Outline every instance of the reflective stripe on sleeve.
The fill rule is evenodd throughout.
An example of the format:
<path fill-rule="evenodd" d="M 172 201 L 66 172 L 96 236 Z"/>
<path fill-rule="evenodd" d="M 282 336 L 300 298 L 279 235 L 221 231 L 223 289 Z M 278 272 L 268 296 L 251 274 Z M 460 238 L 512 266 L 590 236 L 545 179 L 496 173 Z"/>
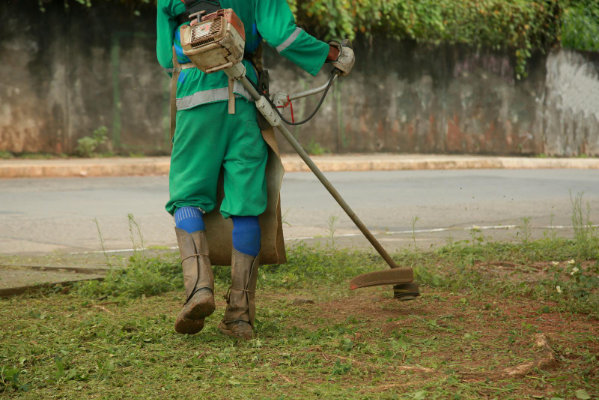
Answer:
<path fill-rule="evenodd" d="M 297 27 L 293 33 L 282 43 L 278 46 L 276 48 L 277 52 L 281 53 L 281 52 L 287 48 L 292 44 L 302 31 L 302 29 L 298 27 Z"/>
<path fill-rule="evenodd" d="M 226 86 L 225 88 L 211 89 L 197 92 L 191 95 L 176 99 L 177 110 L 185 110 L 204 104 L 220 101 L 227 101 L 229 98 L 228 89 Z M 236 94 L 239 94 L 251 102 L 251 96 L 245 89 L 240 82 L 236 81 L 233 89 Z"/>

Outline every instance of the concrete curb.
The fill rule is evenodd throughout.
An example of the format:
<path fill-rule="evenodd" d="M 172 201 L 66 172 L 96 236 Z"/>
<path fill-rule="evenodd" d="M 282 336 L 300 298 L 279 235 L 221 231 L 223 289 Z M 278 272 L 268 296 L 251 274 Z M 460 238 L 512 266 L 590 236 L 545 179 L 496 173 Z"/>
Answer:
<path fill-rule="evenodd" d="M 108 270 L 101 268 L 89 269 L 73 267 L 12 266 L 8 266 L 0 265 L 0 298 L 38 290 L 51 287 L 57 284 L 66 285 L 81 281 L 102 279 Z"/>
<path fill-rule="evenodd" d="M 0 178 L 35 178 L 58 177 L 88 177 L 111 176 L 162 175 L 168 174 L 170 162 L 168 157 L 152 157 L 150 158 L 116 158 L 94 159 L 24 160 L 6 160 L 0 161 Z"/>
<path fill-rule="evenodd" d="M 435 170 L 470 169 L 554 169 L 561 168 L 584 169 L 599 169 L 599 159 L 557 158 L 496 157 L 451 155 L 425 155 L 360 154 L 354 155 L 318 156 L 313 157 L 314 162 L 324 171 L 380 171 L 403 170 Z M 304 163 L 297 155 L 284 156 L 283 163 L 287 172 L 310 171 Z"/>
<path fill-rule="evenodd" d="M 576 169 L 599 169 L 599 158 L 544 158 L 444 155 L 403 155 L 374 153 L 376 154 L 324 155 L 311 157 L 323 172 L 346 171 L 365 171 L 474 169 L 555 169 L 559 168 Z M 36 160 L 0 160 L 0 178 L 29 178 L 74 177 L 131 176 L 168 175 L 170 163 L 169 157 L 149 157 L 145 158 L 127 158 Z M 310 171 L 298 155 L 283 155 L 282 160 L 286 172 Z"/>
<path fill-rule="evenodd" d="M 66 286 L 71 285 L 75 283 L 83 281 L 98 280 L 103 280 L 104 278 L 100 276 L 89 276 L 87 277 L 80 277 L 76 279 L 71 280 L 57 281 L 51 281 L 44 283 L 34 284 L 22 286 L 9 287 L 5 288 L 0 288 L 0 298 L 5 298 L 17 295 L 29 293 L 34 293 L 41 290 L 51 288 L 57 285 L 61 285 Z"/>

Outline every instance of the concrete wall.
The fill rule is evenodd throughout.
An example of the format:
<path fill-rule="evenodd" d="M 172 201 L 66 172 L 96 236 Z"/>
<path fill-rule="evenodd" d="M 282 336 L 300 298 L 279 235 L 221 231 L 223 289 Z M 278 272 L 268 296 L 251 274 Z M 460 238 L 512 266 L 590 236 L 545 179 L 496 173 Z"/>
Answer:
<path fill-rule="evenodd" d="M 544 58 L 538 57 L 531 62 L 531 73 L 527 80 L 514 82 L 514 71 L 508 55 L 477 51 L 457 46 L 444 46 L 429 48 L 406 43 L 398 44 L 391 41 L 377 40 L 370 44 L 360 43 L 355 50 L 359 57 L 351 78 L 341 81 L 328 106 L 326 115 L 319 117 L 318 127 L 313 123 L 310 133 L 326 147 L 336 151 L 367 151 L 520 154 L 538 153 L 543 151 L 542 132 L 533 133 L 538 97 L 542 96 L 544 88 Z"/>
<path fill-rule="evenodd" d="M 568 51 L 561 51 L 550 54 L 546 62 L 547 70 L 544 95 L 539 112 L 538 121 L 543 125 L 538 128 L 544 135 L 544 151 L 549 154 L 575 156 L 580 154 L 599 155 L 599 53 L 585 54 Z"/>
<path fill-rule="evenodd" d="M 483 153 L 502 154 L 599 155 L 599 55 L 557 50 L 547 55 L 536 55 L 530 63 L 528 78 L 519 82 L 514 79 L 513 60 L 504 53 L 453 46 L 429 47 L 380 39 L 356 43 L 357 62 L 354 72 L 334 86 L 321 111 L 313 121 L 295 131 L 302 142 L 310 147 L 316 145 L 333 152 Z M 98 1 L 91 9 L 76 5 L 66 10 L 58 1 L 41 14 L 36 0 L 3 0 L 0 6 L 0 151 L 73 153 L 78 138 L 89 135 L 100 126 L 107 126 L 115 149 L 125 153 L 168 154 L 168 79 L 155 60 L 154 14 L 148 9 L 137 18 L 130 11 Z M 275 89 L 295 92 L 323 83 L 327 77 L 323 72 L 316 80 L 268 50 L 266 58 Z M 306 116 L 318 99 L 294 103 L 296 117 Z M 289 146 L 282 144 L 283 150 L 292 151 Z"/>
<path fill-rule="evenodd" d="M 115 146 L 126 151 L 141 151 L 149 153 L 164 153 L 168 148 L 167 132 L 168 116 L 168 80 L 156 62 L 155 49 L 154 16 L 130 17 L 132 11 L 111 8 L 103 1 L 91 8 L 75 5 L 65 11 L 62 2 L 52 2 L 42 14 L 36 0 L 3 0 L 0 5 L 0 149 L 16 152 L 72 152 L 76 145 L 76 138 L 88 135 L 101 126 L 107 126 Z"/>

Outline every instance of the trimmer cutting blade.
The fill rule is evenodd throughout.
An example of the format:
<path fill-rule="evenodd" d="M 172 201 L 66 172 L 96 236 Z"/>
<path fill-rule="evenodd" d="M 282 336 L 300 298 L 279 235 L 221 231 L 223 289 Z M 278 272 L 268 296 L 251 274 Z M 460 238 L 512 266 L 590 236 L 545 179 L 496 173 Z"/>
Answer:
<path fill-rule="evenodd" d="M 364 287 L 387 285 L 393 285 L 394 293 L 394 297 L 402 301 L 412 300 L 419 296 L 419 287 L 417 283 L 413 282 L 413 270 L 410 268 L 401 268 L 397 267 L 386 270 L 370 272 L 354 277 L 350 282 L 350 288 L 352 290 Z"/>
<path fill-rule="evenodd" d="M 413 270 L 410 268 L 390 268 L 392 269 L 370 272 L 354 277 L 350 282 L 350 289 L 355 289 L 364 287 L 386 285 L 392 285 L 405 284 L 413 282 Z"/>

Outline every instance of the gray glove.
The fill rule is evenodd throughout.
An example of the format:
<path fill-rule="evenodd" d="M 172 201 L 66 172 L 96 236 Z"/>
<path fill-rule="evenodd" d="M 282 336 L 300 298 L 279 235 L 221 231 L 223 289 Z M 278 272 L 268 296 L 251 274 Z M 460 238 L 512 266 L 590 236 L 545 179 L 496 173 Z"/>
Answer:
<path fill-rule="evenodd" d="M 337 41 L 330 41 L 329 45 L 336 47 L 339 51 L 338 59 L 331 62 L 336 69 L 340 71 L 340 75 L 344 76 L 350 73 L 353 67 L 355 60 L 353 49 L 349 46 L 349 42 L 345 39 L 341 44 Z"/>

